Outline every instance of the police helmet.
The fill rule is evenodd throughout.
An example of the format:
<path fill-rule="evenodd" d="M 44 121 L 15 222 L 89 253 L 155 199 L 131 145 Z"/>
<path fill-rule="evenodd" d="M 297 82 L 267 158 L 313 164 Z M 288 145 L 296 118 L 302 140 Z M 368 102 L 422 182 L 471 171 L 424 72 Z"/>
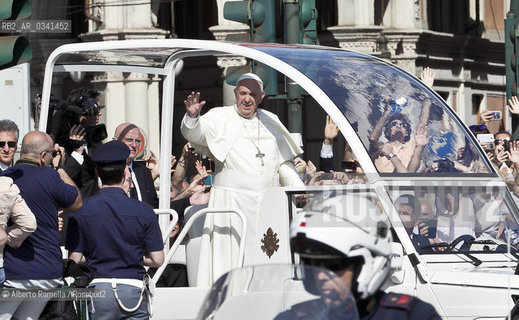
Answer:
<path fill-rule="evenodd" d="M 387 224 L 381 211 L 367 195 L 353 194 L 340 194 L 334 193 L 329 196 L 315 200 L 293 219 L 290 226 L 291 247 L 294 252 L 298 253 L 302 262 L 327 268 L 333 271 L 344 269 L 350 264 L 354 264 L 354 275 L 351 290 L 357 299 L 365 299 L 375 294 L 388 276 L 392 251 L 391 246 L 392 238 Z"/>

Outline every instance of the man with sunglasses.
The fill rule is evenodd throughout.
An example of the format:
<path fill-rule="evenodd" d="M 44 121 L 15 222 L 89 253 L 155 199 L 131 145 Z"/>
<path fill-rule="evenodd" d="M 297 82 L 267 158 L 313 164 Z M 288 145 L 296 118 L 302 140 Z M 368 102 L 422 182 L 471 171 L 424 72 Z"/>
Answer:
<path fill-rule="evenodd" d="M 389 275 L 392 252 L 391 244 L 392 240 L 391 232 L 380 211 L 375 206 L 371 200 L 361 195 L 346 194 L 339 196 L 334 196 L 322 201 L 314 201 L 313 205 L 297 215 L 290 224 L 290 241 L 292 250 L 297 253 L 303 264 L 324 268 L 334 272 L 350 289 L 356 300 L 359 318 L 375 320 L 382 319 L 441 319 L 433 306 L 413 296 L 402 294 L 382 292 L 380 288 Z M 359 220 L 361 214 L 366 215 Z M 309 315 L 308 319 L 314 319 Z"/>
<path fill-rule="evenodd" d="M 421 156 L 424 149 L 429 142 L 431 137 L 427 135 L 427 119 L 431 103 L 431 99 L 425 99 L 422 105 L 422 109 L 415 135 L 411 138 L 412 133 L 410 120 L 401 112 L 395 112 L 387 101 L 386 104 L 386 109 L 382 116 L 377 122 L 369 138 L 370 142 L 369 151 L 375 163 L 377 170 L 382 173 L 390 173 L 397 172 L 399 173 L 416 172 L 420 166 Z M 387 142 L 379 141 L 383 132 Z"/>
<path fill-rule="evenodd" d="M 52 289 L 62 284 L 62 253 L 60 247 L 60 234 L 58 230 L 58 210 L 62 208 L 68 211 L 76 211 L 80 209 L 82 204 L 81 196 L 76 186 L 61 166 L 56 169 L 51 168 L 52 159 L 58 155 L 58 151 L 53 148 L 53 142 L 50 136 L 44 132 L 30 131 L 23 139 L 20 160 L 13 166 L 3 172 L 3 176 L 10 176 L 19 188 L 22 196 L 36 218 L 37 228 L 17 249 L 6 247 L 4 254 L 4 267 L 6 276 L 5 287 L 22 290 L 31 289 Z M 0 319 L 37 319 L 47 303 L 46 299 L 26 301 L 20 299 L 11 301 L 5 300 L 0 301 Z"/>
<path fill-rule="evenodd" d="M 510 133 L 506 131 L 498 131 L 494 136 L 495 148 L 493 152 L 493 156 L 491 160 L 494 166 L 501 176 L 511 187 L 514 183 L 513 163 L 510 159 L 510 145 L 512 141 L 512 137 Z"/>
<path fill-rule="evenodd" d="M 0 120 L 0 173 L 4 171 L 12 165 L 13 159 L 17 149 L 17 145 L 19 130 L 16 124 L 12 121 L 8 119 Z"/>

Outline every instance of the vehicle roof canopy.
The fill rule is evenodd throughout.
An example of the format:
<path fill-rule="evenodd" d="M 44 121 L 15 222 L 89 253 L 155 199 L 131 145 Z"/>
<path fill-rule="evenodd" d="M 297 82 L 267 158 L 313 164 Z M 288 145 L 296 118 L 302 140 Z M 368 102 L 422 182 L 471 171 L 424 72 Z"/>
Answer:
<path fill-rule="evenodd" d="M 388 62 L 374 57 L 337 48 L 272 44 L 241 44 L 213 41 L 174 39 L 142 40 L 112 41 L 64 45 L 55 50 L 48 59 L 46 72 L 88 71 L 95 72 L 109 71 L 140 72 L 165 75 L 168 82 L 166 88 L 174 88 L 174 71 L 176 63 L 185 57 L 210 55 L 221 56 L 227 55 L 244 57 L 270 66 L 296 82 L 316 101 L 335 122 L 347 140 L 369 180 L 392 179 L 399 177 L 420 176 L 430 173 L 433 163 L 447 159 L 453 161 L 467 156 L 466 166 L 470 169 L 464 172 L 454 171 L 433 171 L 440 176 L 484 176 L 496 178 L 496 173 L 473 136 L 441 97 L 415 77 Z M 398 173 L 390 171 L 376 163 L 372 145 L 374 141 L 381 145 L 390 141 L 387 132 L 391 118 L 403 121 L 411 143 L 415 143 L 418 126 L 426 126 L 429 141 L 422 152 L 420 166 L 415 173 Z M 52 74 L 46 74 L 42 102 L 42 115 L 40 119 L 40 128 L 44 128 L 47 120 L 45 111 L 48 106 Z M 164 132 L 161 140 L 171 137 L 172 108 L 164 108 L 162 126 Z M 371 137 L 380 119 L 384 119 L 382 134 L 376 140 Z M 172 106 L 174 92 L 164 92 L 163 106 Z M 161 154 L 171 154 L 166 141 L 161 141 Z M 431 103 L 429 110 L 424 111 L 424 103 L 428 99 Z M 390 107 L 389 117 L 383 116 Z"/>

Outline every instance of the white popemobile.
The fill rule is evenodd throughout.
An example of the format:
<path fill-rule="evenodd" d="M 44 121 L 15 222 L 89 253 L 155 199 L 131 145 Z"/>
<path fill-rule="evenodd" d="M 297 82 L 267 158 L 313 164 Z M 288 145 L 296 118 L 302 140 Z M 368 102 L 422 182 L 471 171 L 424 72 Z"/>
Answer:
<path fill-rule="evenodd" d="M 498 175 L 471 133 L 442 98 L 416 78 L 395 66 L 377 58 L 341 49 L 315 46 L 244 44 L 196 40 L 169 39 L 165 40 L 135 40 L 72 44 L 59 47 L 50 56 L 46 64 L 39 128 L 47 127 L 53 76 L 60 72 L 119 72 L 158 75 L 162 77 L 160 161 L 162 177 L 168 177 L 173 134 L 176 68 L 179 63 L 197 57 L 239 57 L 268 65 L 303 88 L 307 94 L 304 107 L 308 116 L 323 118 L 327 113 L 337 125 L 361 167 L 340 181 L 314 178 L 305 188 L 274 188 L 266 191 L 261 212 L 256 221 L 244 221 L 238 226 L 242 247 L 235 267 L 243 267 L 243 244 L 245 240 L 257 243 L 256 252 L 247 252 L 247 260 L 256 266 L 266 264 L 298 264 L 299 260 L 289 247 L 289 223 L 298 212 L 311 209 L 332 212 L 348 206 L 359 211 L 359 221 L 371 213 L 350 202 L 341 201 L 343 195 L 353 193 L 369 199 L 386 217 L 393 234 L 393 253 L 390 276 L 384 286 L 384 290 L 415 295 L 432 304 L 444 319 L 503 319 L 518 312 L 514 306 L 519 298 L 519 253 L 516 247 L 519 234 L 517 205 L 505 183 Z M 208 297 L 211 288 L 194 284 L 185 288 L 156 288 L 153 297 L 153 319 L 180 319 L 213 318 L 215 306 L 224 307 L 226 316 L 272 319 L 275 314 L 309 298 L 297 274 L 305 273 L 297 267 L 264 273 L 260 267 L 247 267 L 223 276 Z M 199 216 L 232 211 L 243 219 L 243 215 L 232 208 L 217 210 L 202 209 L 190 217 L 176 242 L 169 248 L 165 264 L 152 279 L 155 283 L 166 265 L 181 258 L 187 266 L 189 279 L 196 279 L 198 250 L 203 231 Z M 170 180 L 161 178 L 158 214 L 165 242 L 176 220 L 176 213 L 170 210 Z M 308 208 L 316 197 L 330 198 L 322 208 Z M 247 238 L 247 227 L 256 229 L 255 239 Z M 286 293 L 294 288 L 301 291 L 290 299 Z M 185 245 L 179 243 L 187 233 L 190 237 Z M 272 285 L 253 286 L 262 280 Z M 253 306 L 261 308 L 261 312 L 254 312 Z M 247 293 L 252 296 L 246 304 Z M 175 217 L 171 224 L 169 214 Z"/>

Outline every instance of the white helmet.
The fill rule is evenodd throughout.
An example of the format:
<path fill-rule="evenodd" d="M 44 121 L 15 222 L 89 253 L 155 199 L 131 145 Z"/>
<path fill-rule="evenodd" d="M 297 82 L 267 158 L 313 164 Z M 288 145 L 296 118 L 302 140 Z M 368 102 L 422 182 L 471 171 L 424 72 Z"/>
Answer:
<path fill-rule="evenodd" d="M 351 289 L 357 299 L 365 299 L 375 294 L 388 276 L 392 251 L 391 246 L 392 238 L 387 224 L 381 211 L 366 194 L 338 194 L 332 193 L 318 199 L 314 199 L 305 209 L 294 218 L 290 226 L 291 247 L 293 251 L 297 252 L 303 261 L 311 259 L 319 259 L 321 265 L 325 265 L 334 271 L 344 269 L 346 265 L 355 264 L 354 278 Z"/>

